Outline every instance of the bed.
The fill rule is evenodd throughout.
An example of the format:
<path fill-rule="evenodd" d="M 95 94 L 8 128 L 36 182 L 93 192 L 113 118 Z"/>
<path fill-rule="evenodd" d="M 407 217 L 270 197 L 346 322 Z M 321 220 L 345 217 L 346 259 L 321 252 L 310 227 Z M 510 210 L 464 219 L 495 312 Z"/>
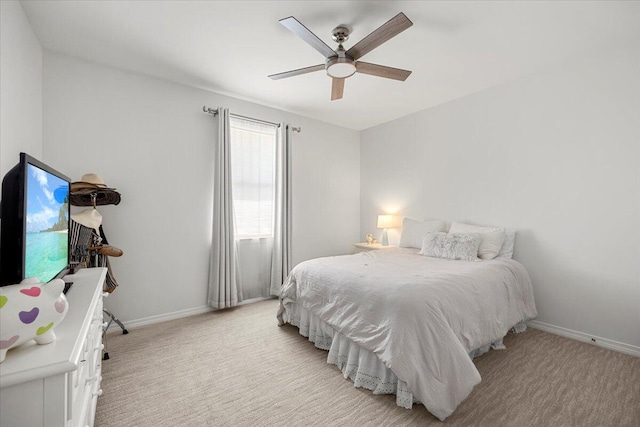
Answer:
<path fill-rule="evenodd" d="M 492 348 L 503 348 L 502 339 L 510 329 L 519 332 L 525 329 L 524 322 L 537 316 L 529 274 L 521 263 L 506 257 L 471 261 L 457 260 L 425 255 L 424 241 L 422 248 L 404 247 L 310 260 L 296 265 L 282 286 L 277 317 L 279 325 L 286 323 L 294 325 L 319 348 L 329 351 L 328 362 L 338 366 L 345 377 L 353 380 L 356 386 L 367 388 L 375 393 L 394 393 L 399 406 L 411 408 L 414 403 L 421 403 L 440 420 L 446 419 L 482 379 L 471 359 Z M 440 232 L 419 235 L 425 240 L 432 234 L 448 234 Z"/>

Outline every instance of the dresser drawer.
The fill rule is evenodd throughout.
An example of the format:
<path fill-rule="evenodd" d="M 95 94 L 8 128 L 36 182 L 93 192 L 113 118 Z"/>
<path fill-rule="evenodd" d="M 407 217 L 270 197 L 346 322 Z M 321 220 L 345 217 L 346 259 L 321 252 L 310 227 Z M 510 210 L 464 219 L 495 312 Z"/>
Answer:
<path fill-rule="evenodd" d="M 82 350 L 77 370 L 71 373 L 70 391 L 68 412 L 71 421 L 70 426 L 81 426 L 92 425 L 101 382 L 101 368 L 103 344 L 103 307 L 102 296 L 100 296 L 93 307 L 90 323 L 82 344 Z"/>

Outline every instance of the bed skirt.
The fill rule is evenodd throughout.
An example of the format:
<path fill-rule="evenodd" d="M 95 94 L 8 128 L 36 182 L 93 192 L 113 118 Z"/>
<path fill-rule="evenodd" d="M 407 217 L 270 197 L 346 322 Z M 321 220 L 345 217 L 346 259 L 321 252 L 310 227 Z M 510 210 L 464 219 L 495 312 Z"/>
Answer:
<path fill-rule="evenodd" d="M 328 351 L 327 363 L 336 365 L 341 371 L 345 379 L 349 379 L 353 381 L 355 387 L 361 387 L 369 390 L 376 394 L 395 394 L 397 405 L 411 410 L 413 403 L 421 403 L 415 398 L 405 382 L 399 379 L 374 353 L 359 346 L 340 333 L 335 331 L 317 316 L 309 312 L 300 305 L 295 303 L 287 303 L 283 315 L 283 320 L 297 327 L 301 335 L 308 338 L 317 348 Z M 494 342 L 481 347 L 469 353 L 470 358 L 478 357 L 491 349 L 505 349 L 502 338 Z M 526 330 L 526 325 L 522 323 L 512 327 L 513 331 L 518 333 Z"/>

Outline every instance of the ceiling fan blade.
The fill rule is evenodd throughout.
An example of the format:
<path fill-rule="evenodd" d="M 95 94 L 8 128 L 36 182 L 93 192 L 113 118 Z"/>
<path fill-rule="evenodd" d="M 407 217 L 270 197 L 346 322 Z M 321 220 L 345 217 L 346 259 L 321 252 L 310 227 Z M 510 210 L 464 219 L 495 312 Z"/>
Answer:
<path fill-rule="evenodd" d="M 336 52 L 332 49 L 294 17 L 289 17 L 279 20 L 280 23 L 292 32 L 301 38 L 319 52 L 325 57 L 337 56 Z"/>
<path fill-rule="evenodd" d="M 272 80 L 276 80 L 295 76 L 312 72 L 323 70 L 325 69 L 325 64 L 320 64 L 316 65 L 299 69 L 289 71 L 270 75 L 268 77 L 272 79 Z"/>
<path fill-rule="evenodd" d="M 356 64 L 356 69 L 358 73 L 360 73 L 372 75 L 387 78 L 404 81 L 408 78 L 412 71 L 405 70 L 359 61 Z"/>
<path fill-rule="evenodd" d="M 332 83 L 331 100 L 335 100 L 340 99 L 343 97 L 345 79 L 343 78 L 332 78 Z"/>
<path fill-rule="evenodd" d="M 375 30 L 363 39 L 349 49 L 346 53 L 354 59 L 358 59 L 400 33 L 413 25 L 413 24 L 402 12 L 397 15 Z"/>

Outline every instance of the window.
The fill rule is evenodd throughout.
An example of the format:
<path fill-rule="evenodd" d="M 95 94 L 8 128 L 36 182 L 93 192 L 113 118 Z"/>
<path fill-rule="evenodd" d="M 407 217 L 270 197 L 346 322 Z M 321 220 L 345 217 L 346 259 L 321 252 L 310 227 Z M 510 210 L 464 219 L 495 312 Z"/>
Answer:
<path fill-rule="evenodd" d="M 276 126 L 232 116 L 230 120 L 232 186 L 234 209 L 238 238 L 272 237 L 274 224 L 274 199 Z"/>

